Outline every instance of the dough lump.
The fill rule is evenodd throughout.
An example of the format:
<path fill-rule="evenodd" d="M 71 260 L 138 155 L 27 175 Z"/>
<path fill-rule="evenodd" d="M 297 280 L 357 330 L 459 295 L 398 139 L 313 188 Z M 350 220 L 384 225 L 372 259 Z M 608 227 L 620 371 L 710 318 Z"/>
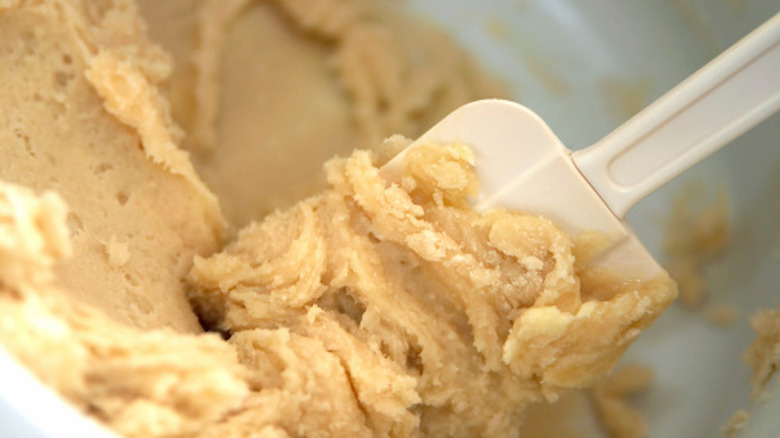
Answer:
<path fill-rule="evenodd" d="M 0 3 L 0 180 L 40 190 L 53 190 L 61 195 L 70 208 L 68 221 L 74 254 L 55 266 L 58 284 L 76 300 L 103 310 L 117 321 L 143 328 L 170 327 L 183 332 L 203 331 L 187 301 L 182 279 L 191 266 L 192 255 L 210 253 L 217 250 L 224 225 L 216 199 L 197 175 L 186 153 L 177 148 L 183 134 L 172 124 L 167 103 L 156 88 L 172 67 L 168 55 L 145 37 L 144 26 L 132 1 L 23 0 Z"/>
<path fill-rule="evenodd" d="M 750 319 L 750 325 L 756 333 L 756 338 L 744 353 L 743 360 L 752 368 L 751 385 L 751 396 L 755 399 L 760 398 L 767 388 L 766 387 L 774 375 L 780 367 L 780 307 L 773 309 L 766 309 L 755 313 Z"/>
<path fill-rule="evenodd" d="M 61 197 L 51 192 L 36 196 L 30 189 L 0 182 L 0 345 L 25 365 L 43 382 L 56 390 L 82 412 L 126 437 L 152 437 L 197 436 L 203 427 L 219 421 L 224 415 L 241 406 L 249 389 L 235 351 L 216 334 L 184 334 L 168 329 L 141 329 L 118 322 L 101 310 L 72 298 L 73 292 L 58 285 L 55 265 L 75 255 L 66 221 L 68 211 Z"/>
<path fill-rule="evenodd" d="M 170 80 L 161 85 L 170 99 L 173 117 L 188 132 L 181 145 L 192 152 L 196 166 L 220 200 L 226 216 L 239 227 L 318 192 L 326 186 L 322 164 L 336 154 L 347 155 L 355 148 L 366 149 L 378 146 L 385 137 L 399 133 L 414 139 L 455 108 L 476 99 L 506 96 L 505 89 L 484 73 L 450 35 L 412 15 L 403 4 L 393 0 L 139 0 L 140 11 L 149 24 L 150 36 L 172 54 L 176 64 Z"/>
<path fill-rule="evenodd" d="M 645 282 L 628 280 L 576 260 L 573 240 L 545 218 L 499 210 L 477 213 L 468 207 L 467 197 L 476 187 L 471 150 L 461 145 L 429 145 L 408 155 L 404 178 L 388 186 L 370 152 L 357 151 L 348 159 L 334 159 L 326 165 L 330 189 L 246 227 L 222 252 L 207 258 L 196 257 L 192 273 L 196 310 L 212 327 L 225 332 L 254 377 L 253 396 L 264 400 L 276 393 L 283 428 L 293 436 L 307 436 L 311 430 L 322 430 L 325 435 L 394 436 L 516 436 L 524 407 L 535 401 L 555 399 L 565 389 L 586 386 L 610 370 L 633 339 L 668 305 L 677 292 L 667 277 Z M 262 402 L 263 412 L 226 420 L 248 430 L 263 426 L 270 407 Z"/>

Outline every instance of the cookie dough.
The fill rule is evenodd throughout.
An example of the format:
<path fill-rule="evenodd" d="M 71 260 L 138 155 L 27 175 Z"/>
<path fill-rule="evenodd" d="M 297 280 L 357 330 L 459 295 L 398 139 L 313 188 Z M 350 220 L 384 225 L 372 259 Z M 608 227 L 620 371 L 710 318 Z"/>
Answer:
<path fill-rule="evenodd" d="M 171 329 L 141 329 L 116 321 L 106 312 L 73 298 L 73 290 L 60 286 L 56 264 L 75 258 L 77 254 L 69 236 L 70 231 L 66 222 L 67 208 L 59 196 L 51 192 L 36 196 L 30 189 L 0 182 L 0 345 L 32 370 L 42 381 L 55 389 L 81 411 L 124 436 L 147 437 L 195 436 L 202 427 L 219 421 L 224 415 L 241 406 L 249 390 L 243 368 L 239 363 L 235 350 L 215 334 L 183 335 Z"/>
<path fill-rule="evenodd" d="M 407 16 L 390 1 L 143 1 L 140 8 L 173 58 L 149 39 L 135 3 L 129 0 L 13 0 L 0 3 L 0 154 L 0 344 L 83 412 L 126 437 L 373 436 L 516 436 L 529 404 L 555 399 L 569 389 L 588 386 L 611 369 L 629 344 L 675 298 L 675 286 L 666 275 L 643 283 L 587 264 L 587 240 L 572 239 L 545 218 L 501 210 L 477 214 L 466 202 L 476 185 L 471 151 L 464 145 L 429 145 L 412 153 L 398 182 L 381 179 L 377 167 L 409 142 L 397 135 L 381 148 L 379 139 L 396 130 L 413 136 L 450 109 L 493 88 L 448 38 Z M 292 205 L 291 198 L 319 186 L 308 170 L 324 155 L 351 150 L 356 144 L 372 148 L 327 162 L 322 192 Z M 275 206 L 290 204 L 243 228 L 227 247 L 218 198 L 238 225 Z M 165 30 L 165 16 L 180 16 Z M 201 180 L 199 173 L 214 187 L 217 198 Z M 192 151 L 195 166 L 180 145 Z"/>
<path fill-rule="evenodd" d="M 732 232 L 728 198 L 723 190 L 713 196 L 701 184 L 689 184 L 676 194 L 664 239 L 664 250 L 666 254 L 665 265 L 671 275 L 679 285 L 681 304 L 690 309 L 699 309 L 707 304 L 709 292 L 705 274 L 706 268 L 728 251 L 731 246 Z"/>
<path fill-rule="evenodd" d="M 585 252 L 548 220 L 515 212 L 474 213 L 465 202 L 475 183 L 469 149 L 459 146 L 425 148 L 411 155 L 406 177 L 397 185 L 386 186 L 368 152 L 357 152 L 350 158 L 328 163 L 330 190 L 246 228 L 224 251 L 208 258 L 196 258 L 191 277 L 196 308 L 210 327 L 227 333 L 227 343 L 212 334 L 196 336 L 127 327 L 71 299 L 56 286 L 52 269 L 56 259 L 68 255 L 64 205 L 50 194 L 37 198 L 23 189 L 6 186 L 1 205 L 5 235 L 18 237 L 0 253 L 10 268 L 1 272 L 0 337 L 4 345 L 78 406 L 125 436 L 251 436 L 259 431 L 274 436 L 442 436 L 515 436 L 522 422 L 524 408 L 535 401 L 552 400 L 568 388 L 586 386 L 611 369 L 627 346 L 674 298 L 674 286 L 666 276 L 646 283 L 627 280 L 576 260 L 573 253 Z"/>
<path fill-rule="evenodd" d="M 256 391 L 249 398 L 277 397 L 276 410 L 262 402 L 262 410 L 229 418 L 220 427 L 255 428 L 281 424 L 289 434 L 303 437 L 315 429 L 332 436 L 356 435 L 405 436 L 420 432 L 426 436 L 517 436 L 524 408 L 533 401 L 554 400 L 566 389 L 586 386 L 610 370 L 627 346 L 675 297 L 675 288 L 667 276 L 647 282 L 632 281 L 575 259 L 574 253 L 587 253 L 546 218 L 499 210 L 479 214 L 468 208 L 467 197 L 476 187 L 471 150 L 461 145 L 428 145 L 408 153 L 404 178 L 388 186 L 370 153 L 357 151 L 348 159 L 337 159 L 327 163 L 329 190 L 243 229 L 234 242 L 210 258 L 196 257 L 192 275 L 196 308 L 208 325 L 226 333 L 254 377 Z"/>
<path fill-rule="evenodd" d="M 216 251 L 224 225 L 216 199 L 195 172 L 186 154 L 177 147 L 184 133 L 172 123 L 167 103 L 156 88 L 173 66 L 168 55 L 144 36 L 144 26 L 132 2 L 60 1 L 43 2 L 23 1 L 0 2 L 0 161 L 0 180 L 40 190 L 54 190 L 62 196 L 70 210 L 67 218 L 74 254 L 56 265 L 56 280 L 72 298 L 100 309 L 118 321 L 143 328 L 171 327 L 184 332 L 203 331 L 186 298 L 183 277 L 190 268 L 193 255 Z"/>
<path fill-rule="evenodd" d="M 754 400 L 760 398 L 770 380 L 780 367 L 780 307 L 759 311 L 750 318 L 750 325 L 756 333 L 756 338 L 743 355 L 744 361 L 752 368 L 751 385 L 751 394 Z"/>
<path fill-rule="evenodd" d="M 321 165 L 335 154 L 346 156 L 355 148 L 367 149 L 379 145 L 384 138 L 399 133 L 414 139 L 458 106 L 477 99 L 505 96 L 502 86 L 482 73 L 450 36 L 412 16 L 394 0 L 165 0 L 139 0 L 141 13 L 150 24 L 150 35 L 172 53 L 176 67 L 163 89 L 170 97 L 173 117 L 188 132 L 182 146 L 193 152 L 197 168 L 219 198 L 227 217 L 239 227 L 324 189 L 326 180 Z"/>
<path fill-rule="evenodd" d="M 729 437 L 733 437 L 742 430 L 749 420 L 750 416 L 748 412 L 741 409 L 736 411 L 728 421 L 721 428 L 721 432 L 724 436 Z"/>

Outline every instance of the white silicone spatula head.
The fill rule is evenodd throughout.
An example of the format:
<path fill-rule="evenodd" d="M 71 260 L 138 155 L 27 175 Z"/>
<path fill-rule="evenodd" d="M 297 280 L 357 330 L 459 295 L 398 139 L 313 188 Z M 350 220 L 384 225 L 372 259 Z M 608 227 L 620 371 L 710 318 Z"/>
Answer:
<path fill-rule="evenodd" d="M 613 269 L 643 278 L 652 278 L 663 271 L 633 235 L 625 223 L 615 216 L 573 164 L 570 153 L 545 123 L 535 113 L 516 103 L 500 100 L 482 100 L 465 105 L 453 112 L 408 147 L 404 152 L 419 144 L 431 142 L 439 144 L 458 142 L 472 146 L 475 155 L 477 175 L 480 181 L 480 189 L 474 205 L 479 210 L 497 207 L 519 210 L 548 217 L 570 235 L 595 230 L 603 233 L 615 243 L 611 252 L 618 248 L 622 256 L 617 260 L 621 265 L 609 264 Z M 381 174 L 388 180 L 396 180 L 403 158 L 403 152 L 381 168 Z"/>
<path fill-rule="evenodd" d="M 458 142 L 469 145 L 474 149 L 477 173 L 481 184 L 475 207 L 479 209 L 498 207 L 514 209 L 547 216 L 572 235 L 591 230 L 601 232 L 616 242 L 595 261 L 632 276 L 649 279 L 663 271 L 632 233 L 623 218 L 627 210 L 637 201 L 775 112 L 780 106 L 780 13 L 595 145 L 572 155 L 539 116 L 519 104 L 500 100 L 479 101 L 463 106 L 449 115 L 409 147 L 428 142 L 444 144 Z M 404 152 L 381 168 L 382 175 L 390 181 L 396 178 Z"/>

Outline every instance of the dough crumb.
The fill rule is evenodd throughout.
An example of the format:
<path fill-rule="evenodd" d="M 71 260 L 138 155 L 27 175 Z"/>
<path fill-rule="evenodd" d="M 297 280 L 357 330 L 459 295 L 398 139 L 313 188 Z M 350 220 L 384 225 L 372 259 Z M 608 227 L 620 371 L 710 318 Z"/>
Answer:
<path fill-rule="evenodd" d="M 724 304 L 714 304 L 706 309 L 705 314 L 706 318 L 713 324 L 720 327 L 728 327 L 733 325 L 739 317 L 739 312 L 738 308 L 732 305 Z"/>
<path fill-rule="evenodd" d="M 760 399 L 763 394 L 767 384 L 780 367 L 780 306 L 776 309 L 760 311 L 751 317 L 750 324 L 756 334 L 756 338 L 743 355 L 743 360 L 754 370 L 751 379 L 751 397 L 755 400 Z"/>
<path fill-rule="evenodd" d="M 732 437 L 737 433 L 744 428 L 745 424 L 749 421 L 750 415 L 747 411 L 743 410 L 737 410 L 729 420 L 728 422 L 721 427 L 721 432 L 723 436 L 728 437 Z"/>
<path fill-rule="evenodd" d="M 611 438 L 639 438 L 646 437 L 648 433 L 647 423 L 641 412 L 632 406 L 627 399 L 632 396 L 639 394 L 647 390 L 653 381 L 653 374 L 651 369 L 645 366 L 637 364 L 630 364 L 618 369 L 611 375 L 595 385 L 591 390 L 591 397 L 602 425 Z"/>
<path fill-rule="evenodd" d="M 666 266 L 672 278 L 678 282 L 681 304 L 690 309 L 699 309 L 706 303 L 708 286 L 704 274 L 707 266 L 725 253 L 729 249 L 731 234 L 728 201 L 725 191 L 721 191 L 714 200 L 708 199 L 703 186 L 694 183 L 683 188 L 676 197 L 673 203 L 671 216 L 664 240 L 664 248 L 666 255 Z"/>
<path fill-rule="evenodd" d="M 51 191 L 37 197 L 32 190 L 0 181 L 0 287 L 11 292 L 20 297 L 26 284 L 38 285 L 52 281 L 54 277 L 52 271 L 57 260 L 71 255 L 73 250 L 68 237 L 67 214 L 65 204 L 60 196 Z"/>

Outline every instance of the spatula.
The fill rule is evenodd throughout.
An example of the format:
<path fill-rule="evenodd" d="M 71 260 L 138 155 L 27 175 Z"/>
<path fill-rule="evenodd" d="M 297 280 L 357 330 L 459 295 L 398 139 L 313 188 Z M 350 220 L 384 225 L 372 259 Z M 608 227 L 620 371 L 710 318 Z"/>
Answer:
<path fill-rule="evenodd" d="M 443 144 L 459 142 L 474 148 L 480 191 L 473 206 L 479 210 L 496 207 L 520 210 L 548 217 L 572 236 L 590 230 L 602 232 L 613 242 L 594 262 L 640 278 L 651 278 L 663 271 L 633 233 L 624 218 L 627 211 L 639 200 L 774 113 L 780 106 L 780 13 L 772 18 L 614 131 L 590 147 L 573 153 L 567 149 L 539 116 L 519 104 L 502 100 L 482 100 L 465 105 L 454 111 L 381 168 L 380 174 L 389 181 L 394 181 L 401 169 L 405 153 L 416 146 L 428 142 Z"/>

